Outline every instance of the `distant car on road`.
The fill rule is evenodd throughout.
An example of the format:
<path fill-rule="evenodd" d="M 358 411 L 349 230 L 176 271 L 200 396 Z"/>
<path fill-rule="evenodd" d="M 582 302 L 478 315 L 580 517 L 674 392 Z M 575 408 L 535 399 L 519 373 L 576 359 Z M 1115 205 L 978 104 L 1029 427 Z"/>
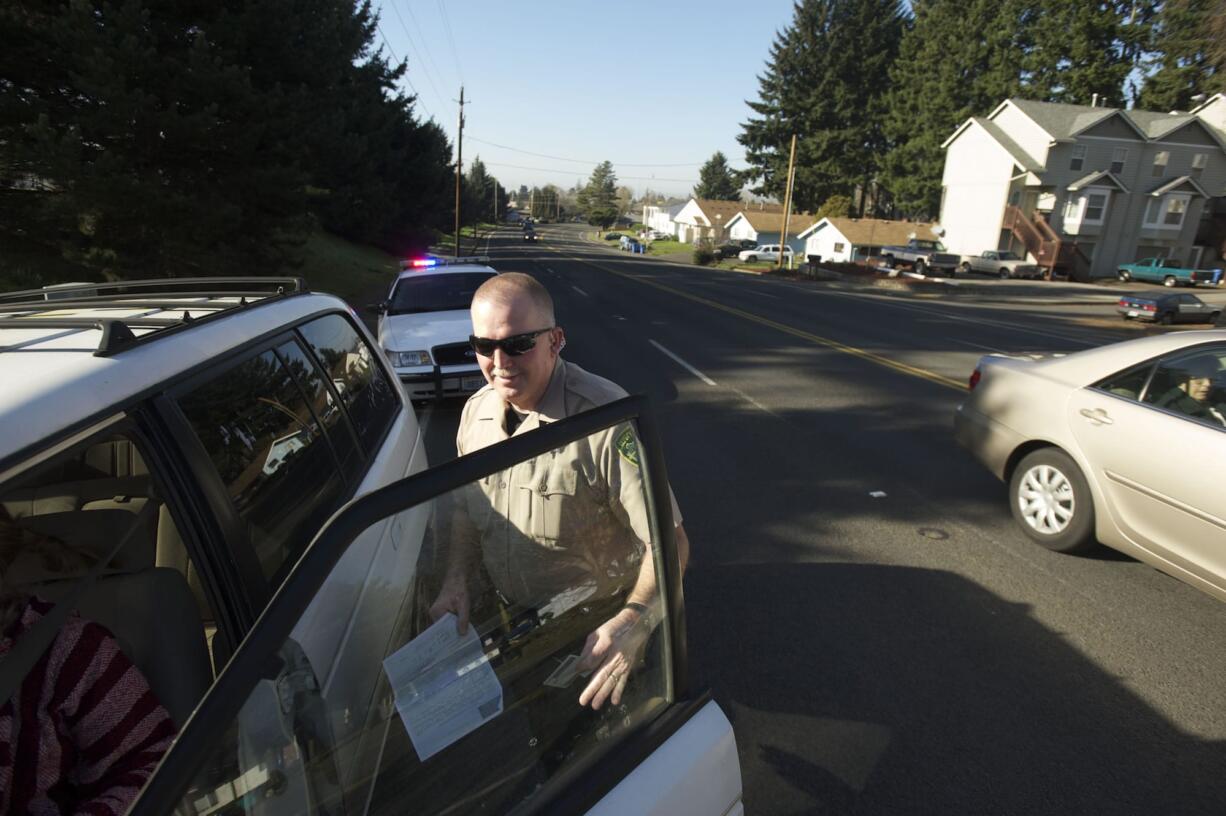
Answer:
<path fill-rule="evenodd" d="M 619 232 L 611 232 L 604 235 L 604 240 L 619 240 L 625 236 Z"/>
<path fill-rule="evenodd" d="M 534 242 L 538 240 L 538 237 L 534 229 L 529 228 L 523 232 L 523 240 L 527 242 Z"/>
<path fill-rule="evenodd" d="M 1193 286 L 1210 281 L 1213 273 L 1182 267 L 1174 260 L 1158 258 L 1146 258 L 1131 264 L 1119 265 L 1117 272 L 1118 278 L 1125 282 L 1130 280 L 1159 283 L 1169 288 L 1181 285 Z"/>
<path fill-rule="evenodd" d="M 1091 549 L 1096 541 L 1140 559 L 1220 599 L 1226 601 L 1226 524 L 1222 524 L 1223 490 L 1226 483 L 1226 331 L 1210 330 L 1162 334 L 1046 359 L 991 355 L 981 358 L 970 379 L 971 392 L 955 413 L 955 438 L 1008 486 L 1008 504 L 1022 531 L 1034 541 L 1056 552 L 1077 553 Z"/>
<path fill-rule="evenodd" d="M 757 246 L 756 242 L 745 239 L 740 239 L 727 242 L 716 246 L 713 251 L 717 259 L 738 257 L 740 252 L 747 250 L 751 250 Z"/>
<path fill-rule="evenodd" d="M 737 256 L 739 260 L 750 262 L 763 261 L 777 261 L 780 257 L 780 244 L 766 244 L 742 251 Z M 794 250 L 789 246 L 782 249 L 783 258 L 790 263 L 794 256 Z"/>
<path fill-rule="evenodd" d="M 1118 300 L 1117 311 L 1125 320 L 1140 320 L 1160 323 L 1166 325 L 1177 323 L 1215 323 L 1221 314 L 1221 308 L 1206 303 L 1194 295 L 1170 293 L 1151 296 L 1124 295 Z"/>
<path fill-rule="evenodd" d="M 1015 253 L 1007 250 L 988 250 L 976 256 L 964 256 L 960 268 L 963 273 L 976 272 L 995 276 L 1002 279 L 1015 278 L 1040 278 L 1044 275 L 1042 268 L 1035 264 L 1029 263 Z"/>

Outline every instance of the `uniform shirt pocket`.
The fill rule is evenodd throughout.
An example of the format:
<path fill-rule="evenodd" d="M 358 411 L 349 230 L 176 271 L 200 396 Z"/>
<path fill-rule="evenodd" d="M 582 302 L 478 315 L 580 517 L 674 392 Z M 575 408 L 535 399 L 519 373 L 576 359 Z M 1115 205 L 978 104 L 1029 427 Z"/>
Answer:
<path fill-rule="evenodd" d="M 530 493 L 529 502 L 531 515 L 529 528 L 532 536 L 545 545 L 560 549 L 567 548 L 574 543 L 567 541 L 567 513 L 573 514 L 578 510 L 574 506 L 577 481 L 577 474 L 573 468 L 559 468 L 539 475 L 528 485 L 522 487 Z"/>

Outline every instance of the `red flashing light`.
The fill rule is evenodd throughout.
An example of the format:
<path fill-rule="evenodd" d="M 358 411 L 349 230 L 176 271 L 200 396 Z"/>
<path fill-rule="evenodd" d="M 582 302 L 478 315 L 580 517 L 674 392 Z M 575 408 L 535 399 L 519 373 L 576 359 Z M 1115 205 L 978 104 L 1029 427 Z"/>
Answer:
<path fill-rule="evenodd" d="M 410 265 L 414 268 L 426 268 L 435 266 L 437 263 L 437 259 L 413 259 Z"/>
<path fill-rule="evenodd" d="M 973 390 L 980 382 L 982 374 L 981 369 L 977 367 L 972 373 L 969 378 L 968 386 L 968 390 Z"/>

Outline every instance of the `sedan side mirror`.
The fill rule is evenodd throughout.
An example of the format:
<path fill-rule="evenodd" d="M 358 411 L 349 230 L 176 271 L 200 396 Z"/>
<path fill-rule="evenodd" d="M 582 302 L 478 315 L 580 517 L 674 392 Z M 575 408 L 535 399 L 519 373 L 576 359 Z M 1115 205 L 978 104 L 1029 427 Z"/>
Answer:
<path fill-rule="evenodd" d="M 386 312 L 389 304 L 385 301 L 377 302 L 378 303 L 366 304 L 365 310 L 373 314 L 382 314 Z"/>

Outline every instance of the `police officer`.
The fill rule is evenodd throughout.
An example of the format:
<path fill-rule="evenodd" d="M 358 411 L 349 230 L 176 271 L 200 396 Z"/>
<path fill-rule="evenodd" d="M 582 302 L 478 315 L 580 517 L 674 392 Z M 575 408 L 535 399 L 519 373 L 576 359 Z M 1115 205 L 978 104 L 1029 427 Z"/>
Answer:
<path fill-rule="evenodd" d="M 499 594 L 520 606 L 535 606 L 557 594 L 587 583 L 600 598 L 628 589 L 623 608 L 590 632 L 580 656 L 579 667 L 592 674 L 578 701 L 598 710 L 607 700 L 619 705 L 630 674 L 658 617 L 658 595 L 635 437 L 628 426 L 610 429 L 486 479 L 468 493 L 453 520 L 454 532 L 447 573 L 430 613 L 437 618 L 450 611 L 456 615 L 461 633 L 466 631 L 470 609 L 468 581 L 476 563 L 473 541 Z M 488 280 L 474 294 L 471 309 L 474 348 L 487 384 L 464 405 L 457 437 L 457 451 L 460 456 L 627 395 L 621 387 L 560 358 L 566 335 L 555 321 L 552 298 L 538 280 L 520 273 L 504 273 Z M 675 537 L 683 571 L 688 557 L 688 541 L 674 500 Z"/>

